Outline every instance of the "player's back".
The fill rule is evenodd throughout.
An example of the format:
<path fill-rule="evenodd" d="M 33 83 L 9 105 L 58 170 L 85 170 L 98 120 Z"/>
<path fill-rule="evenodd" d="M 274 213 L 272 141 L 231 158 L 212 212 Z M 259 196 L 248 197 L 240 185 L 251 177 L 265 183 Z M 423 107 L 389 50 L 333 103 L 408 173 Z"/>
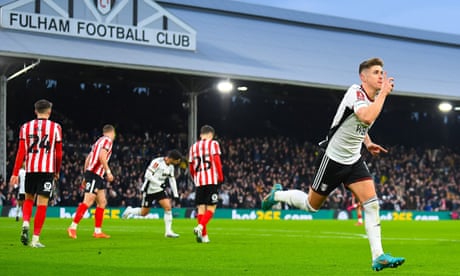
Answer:
<path fill-rule="evenodd" d="M 40 172 L 51 173 L 55 172 L 56 158 L 55 147 L 56 143 L 62 142 L 62 132 L 61 127 L 58 123 L 45 119 L 35 119 L 26 123 L 21 127 L 20 134 L 20 139 L 24 140 L 26 153 L 26 172 Z"/>
<path fill-rule="evenodd" d="M 221 153 L 220 147 L 218 142 L 214 140 L 200 140 L 195 143 L 190 149 L 189 156 L 189 161 L 193 166 L 195 170 L 194 182 L 196 186 L 209 185 L 218 184 L 218 172 L 215 164 L 213 160 L 214 155 L 220 155 Z"/>

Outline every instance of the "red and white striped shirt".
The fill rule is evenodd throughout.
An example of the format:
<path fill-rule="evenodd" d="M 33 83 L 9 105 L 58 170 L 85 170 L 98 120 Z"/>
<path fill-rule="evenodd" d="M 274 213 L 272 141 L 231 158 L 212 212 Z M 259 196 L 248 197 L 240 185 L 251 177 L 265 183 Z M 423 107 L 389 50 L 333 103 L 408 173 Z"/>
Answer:
<path fill-rule="evenodd" d="M 99 159 L 99 157 L 101 150 L 105 149 L 107 152 L 107 162 L 109 161 L 112 151 L 112 147 L 113 143 L 111 139 L 110 138 L 106 136 L 101 136 L 92 146 L 92 148 L 90 154 L 90 158 L 88 166 L 85 170 L 90 171 L 102 177 L 103 178 L 105 171 L 102 164 Z"/>
<path fill-rule="evenodd" d="M 191 146 L 189 153 L 189 163 L 191 175 L 196 186 L 211 185 L 216 185 L 223 180 L 223 176 L 221 163 L 220 158 L 221 152 L 220 147 L 218 142 L 214 140 L 200 140 Z"/>
<path fill-rule="evenodd" d="M 61 126 L 57 123 L 47 119 L 35 119 L 22 125 L 19 134 L 19 147 L 14 169 L 12 174 L 17 176 L 23 161 L 25 160 L 25 169 L 27 173 L 54 173 L 59 172 L 62 159 L 62 131 Z"/>

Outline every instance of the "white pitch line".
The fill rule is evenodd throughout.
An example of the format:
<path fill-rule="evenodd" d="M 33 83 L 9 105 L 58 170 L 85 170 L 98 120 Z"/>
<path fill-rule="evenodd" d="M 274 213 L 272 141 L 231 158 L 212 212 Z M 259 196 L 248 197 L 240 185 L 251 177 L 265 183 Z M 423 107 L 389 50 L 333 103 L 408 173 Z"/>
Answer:
<path fill-rule="evenodd" d="M 284 237 L 304 237 L 308 234 L 315 238 L 328 239 L 332 238 L 349 239 L 367 239 L 367 235 L 365 234 L 350 233 L 344 232 L 319 232 L 319 234 L 314 234 L 307 230 L 303 231 L 299 231 L 287 230 L 278 231 L 266 230 L 265 233 L 247 233 L 244 235 L 253 236 L 274 236 L 279 234 L 277 233 L 282 233 Z M 460 242 L 460 240 L 453 239 L 435 238 L 419 238 L 397 237 L 382 237 L 382 240 L 389 240 L 412 241 L 428 241 L 443 242 Z M 212 230 L 223 230 L 218 234 L 223 235 L 241 235 L 240 233 L 228 232 L 223 228 Z M 267 233 L 268 232 L 277 232 L 275 233 Z"/>

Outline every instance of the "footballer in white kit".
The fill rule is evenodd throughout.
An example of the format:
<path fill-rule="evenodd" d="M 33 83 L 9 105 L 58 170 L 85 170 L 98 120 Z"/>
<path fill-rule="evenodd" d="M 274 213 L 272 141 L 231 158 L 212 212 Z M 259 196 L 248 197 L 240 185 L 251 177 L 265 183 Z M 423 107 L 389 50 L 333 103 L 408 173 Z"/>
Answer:
<path fill-rule="evenodd" d="M 364 224 L 371 251 L 372 261 L 372 270 L 377 271 L 387 268 L 395 268 L 406 262 L 404 257 L 394 257 L 384 252 L 381 240 L 381 229 L 379 212 L 380 208 L 373 178 L 361 154 L 362 145 L 374 156 L 388 151 L 384 148 L 373 142 L 368 133 L 369 129 L 373 124 L 381 112 L 386 98 L 392 91 L 394 86 L 394 78 L 387 75 L 383 68 L 383 61 L 379 58 L 371 58 L 360 63 L 358 71 L 361 83 L 352 85 L 345 94 L 339 106 L 326 139 L 319 144 L 324 150 L 318 156 L 315 166 L 315 176 L 308 194 L 302 190 L 292 189 L 284 191 L 281 184 L 274 184 L 272 190 L 264 199 L 261 206 L 263 210 L 268 210 L 276 203 L 281 202 L 311 212 L 317 212 L 332 191 L 342 185 L 352 192 L 363 208 L 365 216 Z"/>
<path fill-rule="evenodd" d="M 16 221 L 19 221 L 19 219 L 22 215 L 22 206 L 25 199 L 25 180 L 26 172 L 24 167 L 22 167 L 20 168 L 18 176 L 19 180 L 18 184 L 20 185 L 17 187 L 15 185 L 15 190 L 16 188 L 18 189 L 17 194 L 16 216 Z"/>
<path fill-rule="evenodd" d="M 179 198 L 175 176 L 175 166 L 179 165 L 182 159 L 182 156 L 180 152 L 176 150 L 170 150 L 166 156 L 153 159 L 146 170 L 144 177 L 144 182 L 141 188 L 142 194 L 142 200 L 141 207 L 133 208 L 129 205 L 122 214 L 122 218 L 129 218 L 133 216 L 145 216 L 150 213 L 150 209 L 156 200 L 164 210 L 165 237 L 172 238 L 176 238 L 180 236 L 172 231 L 172 221 L 173 219 L 171 201 L 166 192 L 167 182 L 168 182 L 174 198 Z"/>
<path fill-rule="evenodd" d="M 145 173 L 144 177 L 145 179 L 141 189 L 144 192 L 148 195 L 155 194 L 163 192 L 167 188 L 166 182 L 168 179 L 171 190 L 173 194 L 174 198 L 178 198 L 177 186 L 174 174 L 175 169 L 173 164 L 167 164 L 164 157 L 159 157 L 152 160 Z M 142 206 L 148 207 L 148 202 L 143 202 Z"/>

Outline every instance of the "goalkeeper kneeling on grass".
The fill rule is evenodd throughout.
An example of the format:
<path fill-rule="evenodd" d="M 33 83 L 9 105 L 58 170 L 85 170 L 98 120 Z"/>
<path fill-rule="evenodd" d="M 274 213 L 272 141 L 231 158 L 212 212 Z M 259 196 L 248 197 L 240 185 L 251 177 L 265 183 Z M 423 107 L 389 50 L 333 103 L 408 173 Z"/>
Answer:
<path fill-rule="evenodd" d="M 361 148 L 363 144 L 372 155 L 377 155 L 388 151 L 382 147 L 372 142 L 368 132 L 380 113 L 386 98 L 393 90 L 394 81 L 393 77 L 387 77 L 387 73 L 383 69 L 383 61 L 378 58 L 372 58 L 361 63 L 359 67 L 360 85 L 356 84 L 352 85 L 345 94 L 337 110 L 326 140 L 319 145 L 324 149 L 317 157 L 315 174 L 312 185 L 308 194 L 299 190 L 291 190 L 283 191 L 281 184 L 274 184 L 273 188 L 267 197 L 262 201 L 262 209 L 267 210 L 278 202 L 283 202 L 309 212 L 317 212 L 320 208 L 330 193 L 340 185 L 343 185 L 350 190 L 359 201 L 364 210 L 365 218 L 364 223 L 372 254 L 372 270 L 377 271 L 387 268 L 395 268 L 406 262 L 404 257 L 395 257 L 384 253 L 382 246 L 379 208 L 379 204 L 372 176 L 361 155 Z"/>
<path fill-rule="evenodd" d="M 153 202 L 157 201 L 164 210 L 165 237 L 172 238 L 178 238 L 179 234 L 174 233 L 172 230 L 172 222 L 173 218 L 171 201 L 165 191 L 167 181 L 168 181 L 174 197 L 175 198 L 179 197 L 174 173 L 175 171 L 175 166 L 179 165 L 182 159 L 182 156 L 180 152 L 176 150 L 170 150 L 166 156 L 153 159 L 149 165 L 144 175 L 145 180 L 141 188 L 142 192 L 142 202 L 141 207 L 133 208 L 129 205 L 122 214 L 122 218 L 128 218 L 134 216 L 146 216 L 150 212 Z"/>

